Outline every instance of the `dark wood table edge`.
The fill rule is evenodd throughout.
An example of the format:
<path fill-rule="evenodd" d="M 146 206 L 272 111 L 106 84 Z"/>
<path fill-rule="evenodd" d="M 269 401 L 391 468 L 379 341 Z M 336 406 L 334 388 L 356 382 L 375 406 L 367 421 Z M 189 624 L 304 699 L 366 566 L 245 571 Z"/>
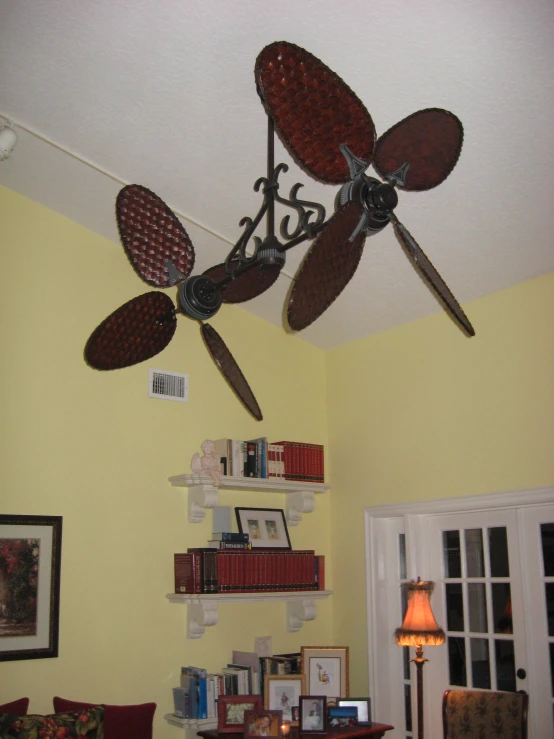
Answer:
<path fill-rule="evenodd" d="M 364 737 L 372 737 L 375 739 L 380 739 L 385 736 L 385 732 L 395 729 L 392 725 L 373 722 L 374 723 L 354 727 L 338 728 L 329 730 L 325 733 L 320 734 L 311 732 L 307 733 L 299 732 L 297 727 L 292 727 L 289 735 L 290 739 L 296 739 L 301 736 L 307 739 L 311 737 L 314 739 L 354 739 Z M 243 732 L 234 732 L 230 733 L 226 732 L 219 733 L 217 729 L 197 731 L 197 735 L 205 739 L 236 739 L 245 737 Z"/>

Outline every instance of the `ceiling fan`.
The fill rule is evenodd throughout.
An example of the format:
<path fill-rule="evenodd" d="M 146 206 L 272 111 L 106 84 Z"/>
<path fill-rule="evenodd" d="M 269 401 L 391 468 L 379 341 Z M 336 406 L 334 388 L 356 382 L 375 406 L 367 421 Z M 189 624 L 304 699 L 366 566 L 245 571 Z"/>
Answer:
<path fill-rule="evenodd" d="M 198 275 L 192 275 L 195 258 L 194 248 L 180 220 L 158 196 L 141 185 L 128 185 L 119 192 L 116 203 L 116 216 L 122 244 L 135 271 L 147 284 L 160 289 L 178 285 L 177 307 L 166 294 L 153 290 L 129 301 L 105 319 L 94 331 L 85 346 L 85 360 L 94 368 L 102 370 L 124 368 L 151 358 L 168 346 L 175 332 L 177 310 L 200 322 L 202 337 L 210 354 L 246 409 L 259 421 L 263 416 L 252 390 L 224 341 L 206 321 L 214 315 L 223 303 L 241 303 L 258 296 L 274 284 L 284 264 L 287 250 L 308 239 L 314 240 L 297 272 L 288 298 L 287 319 L 292 330 L 300 331 L 315 321 L 334 302 L 351 279 L 361 259 L 366 237 L 382 230 L 391 222 L 405 253 L 457 323 L 471 337 L 475 332 L 465 313 L 433 265 L 394 212 L 398 202 L 397 190 L 420 191 L 431 189 L 444 181 L 458 161 L 463 141 L 463 125 L 453 113 L 434 107 L 413 113 L 377 138 L 373 120 L 364 105 L 342 79 L 309 52 L 289 42 L 275 42 L 263 48 L 255 63 L 256 86 L 268 118 L 267 176 L 259 178 L 253 188 L 264 196 L 256 218 L 245 217 L 239 222 L 244 231 L 223 262 Z M 294 184 L 287 199 L 279 194 L 279 175 L 288 170 L 287 164 L 274 164 L 274 137 L 276 132 L 299 166 L 320 182 L 339 185 L 335 214 L 326 221 L 323 205 L 298 198 L 301 183 Z M 280 241 L 275 235 L 275 202 L 295 210 L 297 225 L 291 228 L 288 214 L 280 223 Z M 264 217 L 266 221 L 266 238 L 253 235 Z M 371 163 L 381 179 L 364 174 Z M 246 252 L 251 238 L 255 245 L 252 255 Z"/>

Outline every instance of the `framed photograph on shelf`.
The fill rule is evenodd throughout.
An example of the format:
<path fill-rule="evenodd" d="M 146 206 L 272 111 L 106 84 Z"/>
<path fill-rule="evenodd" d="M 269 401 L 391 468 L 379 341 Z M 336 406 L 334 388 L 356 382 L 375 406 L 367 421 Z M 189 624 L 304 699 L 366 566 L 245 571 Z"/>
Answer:
<path fill-rule="evenodd" d="M 288 721 L 293 725 L 298 725 L 298 714 L 296 711 L 296 719 L 293 713 L 293 708 L 298 708 L 300 695 L 306 694 L 305 683 L 305 676 L 301 674 L 277 675 L 266 674 L 264 682 L 264 708 L 274 710 L 281 710 L 283 721 Z"/>
<path fill-rule="evenodd" d="M 220 695 L 218 701 L 218 729 L 219 733 L 241 733 L 244 728 L 244 716 L 246 711 L 261 711 L 263 708 L 261 695 Z"/>
<path fill-rule="evenodd" d="M 352 698 L 339 698 L 336 705 L 340 707 L 349 706 L 353 706 L 357 708 L 358 712 L 358 724 L 364 725 L 372 723 L 371 712 L 371 700 L 369 697 L 359 698 L 350 697 Z"/>
<path fill-rule="evenodd" d="M 263 548 L 292 549 L 283 509 L 268 509 L 237 507 L 235 510 L 239 532 L 249 534 L 252 548 Z"/>
<path fill-rule="evenodd" d="M 58 657 L 60 580 L 62 529 L 62 516 L 0 515 L 0 574 L 2 613 L 2 628 L 0 632 L 0 661 Z"/>
<path fill-rule="evenodd" d="M 306 695 L 300 696 L 299 727 L 299 733 L 324 734 L 327 730 L 327 711 L 326 696 Z"/>
<path fill-rule="evenodd" d="M 272 737 L 272 739 L 282 739 L 283 735 L 282 720 L 282 711 L 264 710 L 251 710 L 244 713 L 244 737 Z"/>
<path fill-rule="evenodd" d="M 349 647 L 301 647 L 301 671 L 306 677 L 307 684 L 306 686 L 308 695 L 323 695 L 330 697 L 337 697 L 346 698 L 349 694 Z"/>
<path fill-rule="evenodd" d="M 358 710 L 356 706 L 337 706 L 329 708 L 328 718 L 329 728 L 340 728 L 354 726 L 358 725 Z"/>

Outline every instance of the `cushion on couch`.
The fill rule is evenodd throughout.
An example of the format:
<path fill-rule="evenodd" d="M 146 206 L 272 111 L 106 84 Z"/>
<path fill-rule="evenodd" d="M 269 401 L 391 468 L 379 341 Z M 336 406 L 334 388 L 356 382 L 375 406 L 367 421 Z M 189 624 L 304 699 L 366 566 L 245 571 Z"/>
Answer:
<path fill-rule="evenodd" d="M 13 715 L 20 716 L 26 715 L 28 710 L 29 702 L 29 698 L 23 698 L 1 705 L 0 706 L 0 713 Z"/>
<path fill-rule="evenodd" d="M 6 713 L 0 714 L 0 738 L 5 739 L 34 739 L 38 736 L 47 739 L 55 737 L 61 739 L 100 739 L 104 736 L 103 729 L 104 707 L 99 705 L 89 709 L 82 709 L 76 712 L 66 712 L 47 715 L 28 714 L 17 716 Z"/>
<path fill-rule="evenodd" d="M 104 739 L 153 739 L 153 719 L 157 703 L 145 703 L 133 705 L 113 705 L 105 704 L 104 725 Z M 54 711 L 74 711 L 80 708 L 88 708 L 96 704 L 69 700 L 58 697 L 53 697 Z"/>

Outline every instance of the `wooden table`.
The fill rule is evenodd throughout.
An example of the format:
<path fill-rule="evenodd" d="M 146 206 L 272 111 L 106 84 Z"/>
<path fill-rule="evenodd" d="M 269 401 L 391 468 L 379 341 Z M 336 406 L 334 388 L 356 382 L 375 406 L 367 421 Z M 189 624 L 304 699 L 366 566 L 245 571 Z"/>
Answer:
<path fill-rule="evenodd" d="M 330 729 L 324 734 L 305 734 L 299 733 L 298 727 L 292 727 L 289 735 L 289 739 L 298 739 L 301 737 L 319 739 L 355 739 L 363 737 L 370 737 L 377 739 L 384 737 L 385 732 L 392 730 L 394 727 L 390 725 L 378 723 L 372 723 L 365 725 L 359 725 L 354 727 L 334 728 Z M 198 731 L 197 734 L 204 739 L 244 739 L 244 733 L 224 733 L 220 734 L 217 730 Z"/>

